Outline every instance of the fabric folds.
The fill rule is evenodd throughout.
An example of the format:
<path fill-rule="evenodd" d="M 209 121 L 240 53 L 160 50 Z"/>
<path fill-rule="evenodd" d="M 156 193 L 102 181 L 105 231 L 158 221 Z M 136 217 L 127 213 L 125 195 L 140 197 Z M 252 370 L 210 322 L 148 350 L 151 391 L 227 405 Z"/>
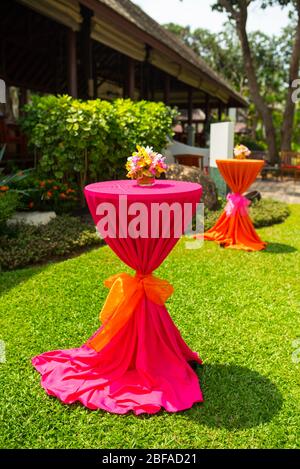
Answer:
<path fill-rule="evenodd" d="M 45 352 L 33 358 L 32 363 L 41 375 L 41 384 L 49 395 L 55 396 L 66 404 L 80 402 L 89 409 L 101 409 L 122 415 L 132 410 L 136 414 L 146 413 L 153 414 L 163 408 L 170 412 L 175 412 L 190 408 L 195 403 L 203 400 L 198 378 L 192 367 L 190 362 L 202 363 L 200 357 L 188 347 L 168 313 L 165 303 L 174 290 L 168 281 L 157 278 L 153 272 L 163 261 L 179 239 L 175 224 L 181 222 L 183 231 L 184 227 L 180 219 L 172 216 L 172 228 L 169 237 L 164 237 L 161 228 L 158 237 L 134 238 L 120 236 L 122 217 L 118 196 L 128 195 L 128 204 L 139 201 L 144 203 L 150 209 L 152 202 L 157 203 L 164 202 L 170 206 L 175 200 L 182 208 L 186 202 L 193 204 L 193 214 L 202 194 L 201 185 L 174 181 L 158 181 L 152 189 L 139 188 L 134 181 L 110 181 L 86 186 L 85 193 L 88 205 L 96 225 L 101 221 L 99 206 L 102 202 L 112 204 L 115 209 L 117 222 L 117 236 L 109 236 L 105 239 L 107 243 L 123 262 L 136 271 L 134 276 L 124 273 L 114 275 L 104 282 L 110 290 L 100 314 L 101 326 L 85 344 L 78 348 Z M 151 223 L 151 210 L 149 211 L 149 226 Z"/>
<path fill-rule="evenodd" d="M 221 174 L 233 192 L 233 194 L 229 194 L 226 207 L 214 226 L 204 233 L 204 239 L 210 241 L 214 241 L 218 243 L 223 247 L 228 248 L 249 251 L 253 251 L 262 250 L 266 247 L 266 243 L 262 241 L 256 232 L 247 210 L 247 203 L 243 194 L 255 180 L 259 172 L 262 168 L 264 164 L 264 160 L 241 160 L 234 159 L 230 160 L 217 160 L 217 164 Z"/>

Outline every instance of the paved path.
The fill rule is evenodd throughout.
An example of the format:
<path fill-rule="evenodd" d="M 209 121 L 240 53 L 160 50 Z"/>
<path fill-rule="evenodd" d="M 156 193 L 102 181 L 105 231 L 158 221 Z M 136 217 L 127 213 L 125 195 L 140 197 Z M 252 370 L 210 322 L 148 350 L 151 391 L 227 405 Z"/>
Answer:
<path fill-rule="evenodd" d="M 300 181 L 295 182 L 295 179 L 285 179 L 284 181 L 268 180 L 257 179 L 248 191 L 257 190 L 261 193 L 264 198 L 271 198 L 277 200 L 282 201 L 293 204 L 300 204 Z"/>

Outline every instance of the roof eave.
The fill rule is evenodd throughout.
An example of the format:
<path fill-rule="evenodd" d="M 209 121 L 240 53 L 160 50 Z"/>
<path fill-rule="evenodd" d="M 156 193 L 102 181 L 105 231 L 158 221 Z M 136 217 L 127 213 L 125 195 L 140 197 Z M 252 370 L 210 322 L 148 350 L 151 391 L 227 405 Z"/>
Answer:
<path fill-rule="evenodd" d="M 183 57 L 177 52 L 148 33 L 113 9 L 97 0 L 81 0 L 81 4 L 83 4 L 92 10 L 102 19 L 113 22 L 129 34 L 133 35 L 137 39 L 165 54 L 171 59 L 175 60 L 188 71 L 192 74 L 197 75 L 201 78 L 203 77 L 217 89 L 221 90 L 228 98 L 226 104 L 233 107 L 248 107 L 248 102 L 240 95 L 226 85 L 210 76 L 203 70 L 202 70 Z"/>

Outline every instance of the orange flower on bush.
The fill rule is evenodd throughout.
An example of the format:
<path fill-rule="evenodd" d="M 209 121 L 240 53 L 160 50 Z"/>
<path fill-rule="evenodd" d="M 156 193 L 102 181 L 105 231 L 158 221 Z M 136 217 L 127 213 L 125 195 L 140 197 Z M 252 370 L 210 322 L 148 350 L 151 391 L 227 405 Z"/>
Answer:
<path fill-rule="evenodd" d="M 44 182 L 46 181 L 40 181 L 39 185 L 41 186 L 39 187 L 44 187 L 46 183 Z"/>
<path fill-rule="evenodd" d="M 58 190 L 59 189 L 58 186 L 53 186 L 52 190 L 53 189 L 54 190 Z"/>
<path fill-rule="evenodd" d="M 60 195 L 59 193 L 59 197 L 62 199 L 66 199 L 67 197 L 68 196 L 64 193 L 61 193 Z"/>
<path fill-rule="evenodd" d="M 30 202 L 29 202 L 28 206 L 30 209 L 33 208 L 34 204 L 34 202 L 32 201 Z"/>
<path fill-rule="evenodd" d="M 0 191 L 4 192 L 9 190 L 9 186 L 3 185 L 5 186 L 0 186 Z"/>
<path fill-rule="evenodd" d="M 46 198 L 51 198 L 53 194 L 51 191 L 47 191 L 46 196 L 48 197 Z"/>

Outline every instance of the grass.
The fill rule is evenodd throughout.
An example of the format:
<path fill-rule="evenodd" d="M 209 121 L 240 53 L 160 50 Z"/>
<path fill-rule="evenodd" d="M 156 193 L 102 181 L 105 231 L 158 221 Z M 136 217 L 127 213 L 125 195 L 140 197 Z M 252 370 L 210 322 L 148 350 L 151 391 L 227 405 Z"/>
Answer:
<path fill-rule="evenodd" d="M 207 242 L 200 250 L 186 250 L 184 241 L 180 242 L 157 272 L 160 277 L 168 279 L 175 286 L 175 293 L 168 302 L 168 310 L 191 348 L 198 351 L 205 364 L 198 372 L 206 402 L 179 414 L 169 414 L 163 411 L 154 416 L 114 415 L 100 411 L 91 411 L 78 404 L 68 406 L 47 395 L 39 385 L 39 376 L 30 363 L 31 357 L 44 351 L 81 345 L 98 327 L 98 313 L 107 293 L 101 282 L 109 275 L 124 270 L 123 264 L 106 246 L 64 262 L 0 274 L 0 338 L 5 341 L 7 362 L 0 364 L 0 410 L 1 420 L 0 447 L 17 448 L 300 448 L 300 364 L 292 362 L 292 354 L 300 356 L 293 348 L 292 342 L 300 336 L 300 206 L 292 206 L 290 217 L 282 224 L 259 230 L 261 237 L 269 243 L 267 251 L 252 253 L 224 250 L 215 244 Z"/>

